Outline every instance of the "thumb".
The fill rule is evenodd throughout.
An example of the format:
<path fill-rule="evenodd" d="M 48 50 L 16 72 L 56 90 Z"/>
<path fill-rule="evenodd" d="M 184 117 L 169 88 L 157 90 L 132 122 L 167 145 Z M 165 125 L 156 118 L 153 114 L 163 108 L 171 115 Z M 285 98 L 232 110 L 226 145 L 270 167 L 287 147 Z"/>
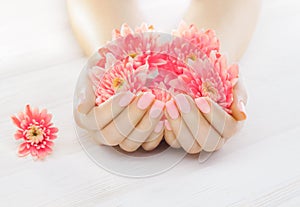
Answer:
<path fill-rule="evenodd" d="M 242 121 L 246 119 L 247 117 L 245 106 L 247 104 L 248 98 L 247 92 L 245 87 L 243 81 L 240 79 L 235 86 L 233 90 L 233 102 L 231 106 L 232 114 L 233 117 L 238 121 Z"/>
<path fill-rule="evenodd" d="M 75 109 L 79 112 L 84 114 L 88 114 L 88 113 L 95 105 L 95 100 L 96 98 L 93 89 L 92 84 L 88 76 L 87 71 L 88 70 L 83 70 L 80 75 L 75 93 L 75 101 L 74 106 L 75 104 Z"/>

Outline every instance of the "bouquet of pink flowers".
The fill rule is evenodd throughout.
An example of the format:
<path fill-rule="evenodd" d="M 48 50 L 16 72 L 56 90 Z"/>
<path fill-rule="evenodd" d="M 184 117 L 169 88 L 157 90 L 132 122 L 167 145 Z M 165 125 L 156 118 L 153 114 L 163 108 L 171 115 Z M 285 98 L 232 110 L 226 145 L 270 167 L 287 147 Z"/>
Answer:
<path fill-rule="evenodd" d="M 90 72 L 96 97 L 96 105 L 99 105 L 118 92 L 126 91 L 130 91 L 134 93 L 149 91 L 155 95 L 156 99 L 166 102 L 171 99 L 173 94 L 184 93 L 189 95 L 193 98 L 207 96 L 217 103 L 225 110 L 231 114 L 230 107 L 233 100 L 233 87 L 238 79 L 238 64 L 228 65 L 225 56 L 221 54 L 219 50 L 220 46 L 218 38 L 213 30 L 209 30 L 203 31 L 198 29 L 193 25 L 187 26 L 183 21 L 173 33 L 174 36 L 170 39 L 165 38 L 163 34 L 154 32 L 154 27 L 143 24 L 133 31 L 127 24 L 123 24 L 121 30 L 114 29 L 113 34 L 113 41 L 103 48 L 99 50 L 100 59 Z"/>

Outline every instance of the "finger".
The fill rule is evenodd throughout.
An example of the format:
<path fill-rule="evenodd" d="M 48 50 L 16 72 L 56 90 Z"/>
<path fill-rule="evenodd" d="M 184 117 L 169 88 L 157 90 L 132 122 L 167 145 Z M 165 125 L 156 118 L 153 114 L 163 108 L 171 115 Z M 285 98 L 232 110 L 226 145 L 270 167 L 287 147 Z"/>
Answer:
<path fill-rule="evenodd" d="M 114 119 L 117 115 L 121 113 L 121 111 L 125 109 L 125 108 L 135 97 L 135 95 L 130 92 L 121 92 L 111 97 L 105 102 L 98 106 L 94 106 L 87 114 L 82 113 L 77 110 L 74 111 L 74 117 L 77 124 L 82 128 L 84 128 L 90 130 L 99 130 L 101 129 Z"/>
<path fill-rule="evenodd" d="M 93 137 L 94 140 L 98 143 L 102 145 L 112 146 L 111 145 L 109 141 L 108 143 L 109 138 L 108 140 L 106 136 L 108 135 L 104 135 L 101 130 L 95 130 L 97 131 L 92 131 L 94 132 Z"/>
<path fill-rule="evenodd" d="M 179 113 L 174 101 L 172 100 L 171 100 L 166 103 L 166 109 L 167 112 L 165 113 L 169 123 L 176 137 L 176 138 L 182 147 L 185 151 L 192 154 L 201 152 L 201 147 L 198 143 L 194 138 L 189 129 L 183 120 Z"/>
<path fill-rule="evenodd" d="M 159 121 L 159 122 L 152 133 L 150 135 L 147 139 L 142 145 L 143 149 L 147 151 L 150 151 L 156 148 L 160 143 L 163 138 L 164 130 L 164 121 Z"/>
<path fill-rule="evenodd" d="M 215 149 L 215 151 L 216 151 L 222 148 L 226 141 L 226 139 L 225 138 L 221 138 L 218 143 Z"/>
<path fill-rule="evenodd" d="M 144 150 L 149 151 L 154 150 L 160 143 L 163 138 L 163 131 L 162 131 L 157 138 L 158 139 L 156 139 L 152 141 L 143 143 L 142 146 Z"/>
<path fill-rule="evenodd" d="M 90 115 L 88 117 L 87 115 L 90 110 L 94 107 L 95 103 L 95 97 L 91 82 L 88 77 L 87 72 L 86 70 L 83 70 L 80 75 L 80 77 L 78 81 L 75 96 L 76 103 L 75 101 L 74 106 L 74 112 L 73 110 L 74 119 L 78 126 L 85 129 L 89 129 L 93 130 L 96 129 L 95 121 L 94 117 Z"/>
<path fill-rule="evenodd" d="M 141 94 L 130 103 L 118 116 L 114 118 L 112 122 L 105 126 L 101 131 L 104 136 L 102 137 L 106 139 L 106 141 L 105 142 L 109 144 L 107 145 L 114 146 L 120 144 L 130 133 L 135 127 L 138 123 L 143 117 L 144 115 L 148 110 L 154 100 L 155 96 L 151 93 L 143 93 L 145 94 Z"/>
<path fill-rule="evenodd" d="M 195 102 L 198 108 L 202 113 L 202 114 L 218 133 L 222 135 L 223 138 L 229 138 L 235 134 L 237 132 L 238 128 L 238 122 L 230 115 L 216 103 L 209 98 L 207 97 L 200 97 L 195 99 Z"/>
<path fill-rule="evenodd" d="M 165 124 L 164 137 L 165 140 L 171 147 L 176 148 L 181 148 L 180 144 L 177 140 L 175 134 L 174 134 L 170 125 L 168 121 L 169 120 L 165 120 Z"/>
<path fill-rule="evenodd" d="M 164 102 L 157 100 L 156 99 L 150 109 L 146 113 L 142 119 L 135 127 L 125 139 L 120 143 L 120 147 L 125 150 L 129 152 L 131 152 L 137 150 L 146 140 L 154 130 L 155 126 L 156 127 L 160 120 L 163 114 L 163 110 L 165 105 Z"/>
<path fill-rule="evenodd" d="M 143 144 L 142 145 L 142 146 L 144 150 L 149 151 L 154 149 L 158 146 L 161 141 L 163 137 L 164 127 L 164 121 L 160 120 L 157 124 L 154 129 Z"/>
<path fill-rule="evenodd" d="M 218 144 L 222 138 L 220 134 L 212 127 L 202 115 L 198 109 L 192 98 L 190 96 L 182 94 L 179 94 L 175 96 L 176 103 L 182 116 L 184 121 L 194 137 L 202 148 L 203 150 L 211 152 L 216 150 Z"/>
<path fill-rule="evenodd" d="M 246 119 L 247 117 L 245 106 L 247 104 L 248 98 L 246 90 L 244 85 L 242 81 L 240 81 L 242 80 L 238 81 L 234 88 L 233 93 L 233 102 L 231 106 L 232 116 L 238 121 L 242 121 Z"/>
<path fill-rule="evenodd" d="M 148 137 L 145 142 L 150 142 L 155 140 L 156 138 L 157 140 L 158 135 L 162 134 L 160 133 L 164 131 L 164 120 L 161 119 L 157 124 L 154 129 Z"/>
<path fill-rule="evenodd" d="M 74 109 L 73 113 L 74 117 L 74 119 L 77 125 L 81 128 L 88 130 L 96 130 L 98 129 L 97 125 L 97 121 L 96 120 L 93 112 L 86 114 L 88 115 L 79 112 L 77 109 Z"/>
<path fill-rule="evenodd" d="M 75 107 L 80 113 L 87 114 L 95 105 L 95 98 L 96 100 L 95 94 L 93 89 L 92 84 L 87 74 L 87 70 L 83 70 L 80 75 L 78 82 L 76 90 L 78 92 L 74 95 L 78 96 L 76 97 L 77 103 L 75 103 L 76 107 Z"/>
<path fill-rule="evenodd" d="M 136 97 L 134 94 L 129 91 L 125 92 L 122 92 L 115 95 L 109 98 L 108 100 L 96 107 L 94 107 L 93 113 L 96 118 L 98 127 L 98 129 L 102 129 L 108 124 L 124 110 Z"/>

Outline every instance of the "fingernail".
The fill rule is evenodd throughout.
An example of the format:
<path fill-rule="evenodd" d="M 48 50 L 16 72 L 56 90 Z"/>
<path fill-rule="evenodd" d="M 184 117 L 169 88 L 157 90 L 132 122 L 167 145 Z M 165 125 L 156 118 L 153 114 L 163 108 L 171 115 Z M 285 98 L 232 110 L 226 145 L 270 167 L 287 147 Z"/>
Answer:
<path fill-rule="evenodd" d="M 119 102 L 119 104 L 121 107 L 125 107 L 126 106 L 131 102 L 135 95 L 129 91 L 123 95 Z"/>
<path fill-rule="evenodd" d="M 168 121 L 169 120 L 165 120 L 165 125 L 166 129 L 170 131 L 171 129 L 172 131 L 172 129 Z"/>
<path fill-rule="evenodd" d="M 163 127 L 164 123 L 163 121 L 159 121 L 154 130 L 155 134 L 156 133 L 162 132 L 161 131 Z"/>
<path fill-rule="evenodd" d="M 155 118 L 159 117 L 159 114 L 160 116 L 162 112 L 165 105 L 164 102 L 157 100 L 156 100 L 152 106 L 149 113 L 151 118 Z"/>
<path fill-rule="evenodd" d="M 195 102 L 197 106 L 200 110 L 202 112 L 206 114 L 210 112 L 210 106 L 206 99 L 203 97 L 198 97 L 200 98 L 196 98 L 195 101 Z"/>
<path fill-rule="evenodd" d="M 175 104 L 173 100 L 171 100 L 166 103 L 166 108 L 169 115 L 172 119 L 177 119 L 179 115 L 179 113 Z"/>
<path fill-rule="evenodd" d="M 145 109 L 151 104 L 155 97 L 152 93 L 148 92 L 145 93 L 140 97 L 138 101 L 137 106 L 139 109 L 143 110 Z"/>
<path fill-rule="evenodd" d="M 178 94 L 175 98 L 177 104 L 181 112 L 185 113 L 189 113 L 191 109 L 190 104 L 184 94 Z"/>
<path fill-rule="evenodd" d="M 245 106 L 242 100 L 240 100 L 238 104 L 238 107 L 240 111 L 243 115 L 244 117 L 242 118 L 246 119 L 247 115 L 246 113 Z"/>

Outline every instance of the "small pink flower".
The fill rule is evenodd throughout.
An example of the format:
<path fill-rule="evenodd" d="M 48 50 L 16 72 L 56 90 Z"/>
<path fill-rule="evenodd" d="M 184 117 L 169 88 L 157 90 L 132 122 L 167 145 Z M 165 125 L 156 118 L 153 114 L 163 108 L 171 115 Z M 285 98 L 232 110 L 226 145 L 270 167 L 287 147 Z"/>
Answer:
<path fill-rule="evenodd" d="M 15 134 L 15 139 L 20 140 L 18 139 L 23 139 L 23 143 L 20 144 L 18 151 L 18 155 L 22 157 L 31 154 L 35 158 L 39 159 L 43 159 L 52 152 L 53 140 L 57 138 L 57 135 L 58 129 L 51 124 L 52 115 L 48 113 L 46 109 L 44 109 L 39 112 L 38 108 L 31 109 L 30 105 L 26 105 L 25 112 L 21 112 L 16 116 L 11 116 L 13 123 L 19 128 Z"/>

